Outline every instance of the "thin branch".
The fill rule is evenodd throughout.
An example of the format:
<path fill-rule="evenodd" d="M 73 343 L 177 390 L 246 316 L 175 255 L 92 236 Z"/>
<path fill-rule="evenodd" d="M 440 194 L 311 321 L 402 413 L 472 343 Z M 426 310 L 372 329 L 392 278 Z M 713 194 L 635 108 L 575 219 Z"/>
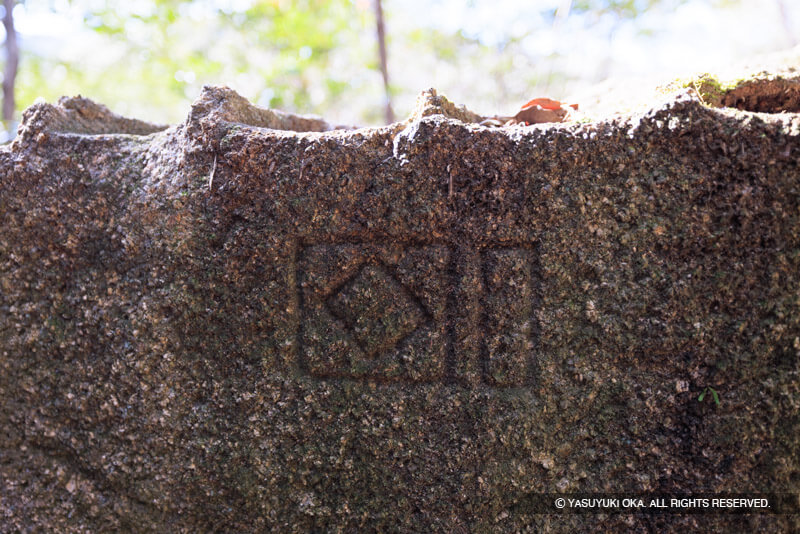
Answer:
<path fill-rule="evenodd" d="M 377 34 L 379 49 L 380 66 L 384 84 L 385 96 L 385 119 L 388 124 L 394 122 L 394 113 L 391 104 L 390 85 L 389 81 L 388 66 L 386 44 L 384 19 L 381 0 L 374 0 L 374 5 L 376 17 Z"/>
<path fill-rule="evenodd" d="M 796 37 L 793 32 L 788 10 L 786 4 L 784 0 L 777 0 L 777 2 L 781 18 L 783 29 L 789 42 L 792 47 L 796 46 L 798 42 Z"/>
<path fill-rule="evenodd" d="M 16 107 L 14 92 L 19 59 L 19 52 L 17 40 L 17 35 L 14 27 L 13 14 L 13 9 L 15 0 L 4 0 L 4 7 L 5 11 L 3 19 L 3 23 L 6 34 L 5 46 L 6 50 L 6 62 L 3 74 L 3 82 L 2 87 L 3 93 L 2 114 L 2 118 L 5 123 L 9 123 L 13 120 Z"/>

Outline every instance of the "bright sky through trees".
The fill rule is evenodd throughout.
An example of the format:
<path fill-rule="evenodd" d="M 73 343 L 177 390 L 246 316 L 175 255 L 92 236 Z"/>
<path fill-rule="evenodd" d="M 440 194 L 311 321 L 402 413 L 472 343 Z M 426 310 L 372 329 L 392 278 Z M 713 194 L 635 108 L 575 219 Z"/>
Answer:
<path fill-rule="evenodd" d="M 40 97 L 52 102 L 62 95 L 82 94 L 105 103 L 117 112 L 163 123 L 181 121 L 203 84 L 227 84 L 257 104 L 303 113 L 317 113 L 337 123 L 380 124 L 383 116 L 383 86 L 378 61 L 372 0 L 115 0 L 27 0 L 13 9 L 22 53 L 16 90 L 18 107 L 24 108 Z M 508 113 L 533 96 L 547 95 L 562 99 L 601 92 L 603 80 L 649 79 L 654 84 L 704 71 L 722 71 L 739 62 L 796 46 L 800 37 L 800 1 L 786 0 L 383 0 L 388 46 L 388 61 L 394 108 L 400 119 L 408 113 L 418 92 L 433 86 L 455 101 L 487 114 Z"/>

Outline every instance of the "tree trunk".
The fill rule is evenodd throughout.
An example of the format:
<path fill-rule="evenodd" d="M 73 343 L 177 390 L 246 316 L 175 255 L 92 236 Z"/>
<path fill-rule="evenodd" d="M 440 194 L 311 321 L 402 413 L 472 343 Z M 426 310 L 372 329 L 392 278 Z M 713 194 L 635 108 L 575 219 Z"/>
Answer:
<path fill-rule="evenodd" d="M 14 91 L 19 59 L 19 51 L 17 41 L 17 35 L 14 27 L 13 14 L 13 8 L 16 0 L 4 0 L 5 13 L 3 19 L 3 23 L 6 34 L 5 46 L 6 50 L 6 61 L 3 76 L 3 92 L 2 115 L 3 122 L 7 125 L 13 120 L 16 106 L 15 103 Z"/>
<path fill-rule="evenodd" d="M 377 34 L 379 47 L 380 67 L 384 83 L 385 95 L 385 119 L 388 124 L 394 122 L 394 115 L 391 104 L 390 86 L 389 81 L 387 57 L 384 20 L 383 15 L 381 0 L 374 0 L 374 5 L 376 14 Z"/>
<path fill-rule="evenodd" d="M 797 39 L 794 34 L 789 16 L 789 12 L 787 8 L 786 4 L 784 0 L 777 0 L 779 11 L 784 32 L 786 36 L 791 47 L 797 46 Z"/>

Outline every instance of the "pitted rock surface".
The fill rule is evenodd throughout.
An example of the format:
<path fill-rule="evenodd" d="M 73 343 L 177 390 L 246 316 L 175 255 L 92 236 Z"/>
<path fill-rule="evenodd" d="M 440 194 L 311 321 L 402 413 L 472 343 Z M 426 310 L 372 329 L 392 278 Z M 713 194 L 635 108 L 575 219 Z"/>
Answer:
<path fill-rule="evenodd" d="M 183 125 L 163 127 L 123 118 L 84 98 L 37 105 L 26 111 L 20 137 L 0 155 L 0 530 L 78 532 L 446 532 L 717 531 L 788 532 L 800 529 L 797 515 L 538 515 L 529 505 L 531 495 L 578 492 L 723 493 L 800 492 L 800 381 L 800 116 L 708 108 L 684 94 L 647 113 L 596 123 L 484 128 L 478 116 L 430 90 L 408 121 L 381 128 L 335 129 L 324 121 L 256 108 L 227 88 L 206 88 Z M 708 387 L 719 393 L 719 403 L 697 398 Z"/>

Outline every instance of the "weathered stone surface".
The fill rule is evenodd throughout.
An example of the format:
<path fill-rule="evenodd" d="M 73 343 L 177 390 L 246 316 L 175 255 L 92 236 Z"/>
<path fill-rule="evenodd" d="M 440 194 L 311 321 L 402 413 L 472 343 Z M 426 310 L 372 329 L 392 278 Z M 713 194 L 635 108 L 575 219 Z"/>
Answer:
<path fill-rule="evenodd" d="M 429 92 L 410 120 L 385 128 L 333 131 L 322 121 L 255 109 L 228 89 L 208 88 L 182 125 L 166 129 L 120 118 L 84 99 L 35 106 L 26 112 L 21 136 L 0 155 L 0 530 L 69 532 L 328 531 L 474 532 L 681 531 L 688 529 L 787 532 L 799 529 L 798 516 L 536 515 L 525 504 L 529 494 L 555 492 L 799 492 L 798 356 L 800 352 L 800 117 L 708 109 L 685 95 L 645 115 L 599 123 L 489 129 L 473 124 L 481 118 Z M 707 386 L 719 393 L 720 404 L 697 398 Z"/>

